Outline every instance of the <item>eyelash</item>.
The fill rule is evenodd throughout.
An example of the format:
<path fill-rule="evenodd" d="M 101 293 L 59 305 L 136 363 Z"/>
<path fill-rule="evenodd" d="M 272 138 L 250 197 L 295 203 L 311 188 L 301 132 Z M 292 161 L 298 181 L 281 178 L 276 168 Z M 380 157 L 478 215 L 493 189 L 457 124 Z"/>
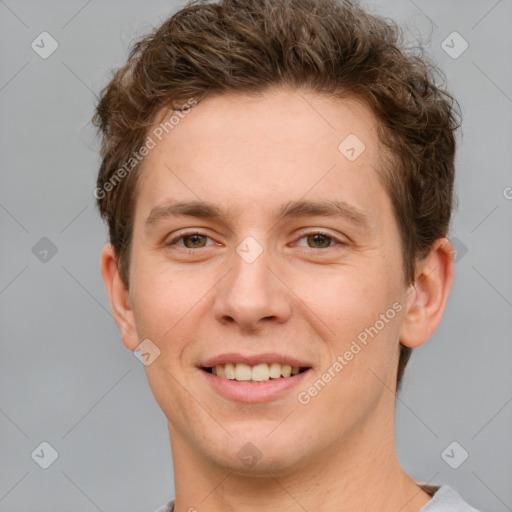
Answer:
<path fill-rule="evenodd" d="M 336 243 L 335 245 L 344 246 L 348 245 L 347 243 L 342 241 L 338 239 L 326 232 L 319 230 L 315 231 L 300 233 L 299 240 L 309 236 L 321 235 L 327 238 Z M 166 244 L 166 246 L 172 246 L 178 241 L 183 239 L 195 235 L 199 235 L 211 239 L 207 234 L 196 231 L 192 231 L 183 233 Z M 182 251 L 189 253 L 194 253 L 198 251 L 198 249 L 202 249 L 208 246 L 193 248 L 188 248 L 184 246 L 179 246 Z M 333 245 L 328 245 L 330 246 L 324 248 L 320 248 L 306 247 L 306 249 L 310 249 L 316 251 L 333 247 Z"/>

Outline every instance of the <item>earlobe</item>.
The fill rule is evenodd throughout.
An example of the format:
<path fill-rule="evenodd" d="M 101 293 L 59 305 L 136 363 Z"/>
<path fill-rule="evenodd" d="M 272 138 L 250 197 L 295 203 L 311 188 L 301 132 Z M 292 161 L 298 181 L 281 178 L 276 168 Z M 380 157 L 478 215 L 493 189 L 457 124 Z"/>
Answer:
<path fill-rule="evenodd" d="M 117 257 L 113 246 L 108 242 L 102 250 L 101 259 L 101 272 L 109 298 L 110 303 L 114 318 L 121 334 L 124 345 L 131 350 L 135 350 L 139 343 L 136 331 L 133 311 L 128 290 L 120 276 Z"/>
<path fill-rule="evenodd" d="M 406 298 L 407 308 L 404 321 L 400 333 L 400 342 L 407 347 L 414 348 L 420 346 L 430 338 L 437 328 L 441 320 L 453 281 L 454 250 L 448 238 L 440 238 L 434 242 L 427 256 L 417 263 L 416 277 L 414 285 Z"/>

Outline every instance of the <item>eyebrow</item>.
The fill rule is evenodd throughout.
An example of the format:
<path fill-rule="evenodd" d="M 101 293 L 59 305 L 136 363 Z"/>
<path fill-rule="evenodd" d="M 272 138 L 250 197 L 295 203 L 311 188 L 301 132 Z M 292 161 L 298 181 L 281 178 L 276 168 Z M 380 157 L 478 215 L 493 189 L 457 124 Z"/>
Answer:
<path fill-rule="evenodd" d="M 354 224 L 362 228 L 369 229 L 371 225 L 370 220 L 367 214 L 358 208 L 342 200 L 322 201 L 316 201 L 301 200 L 297 201 L 291 201 L 282 205 L 276 215 L 279 221 L 286 218 L 313 216 L 340 217 L 346 218 Z M 145 228 L 148 229 L 155 224 L 164 219 L 176 216 L 183 216 L 207 219 L 222 219 L 227 216 L 218 206 L 212 203 L 203 201 L 171 201 L 157 206 L 152 209 L 145 222 Z"/>

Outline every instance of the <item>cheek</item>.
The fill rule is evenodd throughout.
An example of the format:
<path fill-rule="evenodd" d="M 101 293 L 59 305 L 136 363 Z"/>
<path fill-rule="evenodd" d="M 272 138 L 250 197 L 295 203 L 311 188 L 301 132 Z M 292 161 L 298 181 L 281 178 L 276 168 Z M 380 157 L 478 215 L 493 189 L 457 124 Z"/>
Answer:
<path fill-rule="evenodd" d="M 131 299 L 139 335 L 154 340 L 160 347 L 162 339 L 168 336 L 179 318 L 185 314 L 186 302 L 186 295 L 181 290 L 179 277 L 175 276 L 166 269 L 148 258 L 139 258 L 135 256 L 133 260 L 135 264 L 132 281 Z"/>
<path fill-rule="evenodd" d="M 144 272 L 134 273 L 134 283 L 133 303 L 137 328 L 140 339 L 148 338 L 156 344 L 160 351 L 160 363 L 179 372 L 189 370 L 190 359 L 197 343 L 199 325 L 210 318 L 212 305 L 210 292 L 216 281 L 212 274 L 186 271 L 181 270 L 158 258 L 145 257 L 139 259 Z"/>
<path fill-rule="evenodd" d="M 291 287 L 299 298 L 317 314 L 317 321 L 323 321 L 327 329 L 331 331 L 331 335 L 341 336 L 342 340 L 357 335 L 363 328 L 373 325 L 380 315 L 393 305 L 395 293 L 379 269 L 364 264 L 355 266 L 341 266 L 328 273 L 318 271 L 315 275 L 303 272 L 300 278 L 290 275 L 289 280 L 293 283 Z"/>
<path fill-rule="evenodd" d="M 401 319 L 400 312 L 404 307 L 398 302 L 400 290 L 391 280 L 392 270 L 388 273 L 377 265 L 368 263 L 367 265 L 338 268 L 329 275 L 308 276 L 294 282 L 291 287 L 306 305 L 302 307 L 298 301 L 296 306 L 301 308 L 298 314 L 308 321 L 322 341 L 321 346 L 325 348 L 323 365 L 327 371 L 338 357 L 342 357 L 343 371 L 330 370 L 337 376 L 336 382 L 347 380 L 354 382 L 367 379 L 370 367 L 379 375 L 384 375 L 389 371 L 394 371 Z"/>

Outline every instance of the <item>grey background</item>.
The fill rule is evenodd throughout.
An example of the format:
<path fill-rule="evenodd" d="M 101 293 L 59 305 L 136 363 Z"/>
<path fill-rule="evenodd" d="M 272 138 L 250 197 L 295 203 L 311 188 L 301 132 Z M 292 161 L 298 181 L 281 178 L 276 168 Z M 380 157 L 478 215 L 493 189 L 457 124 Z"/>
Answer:
<path fill-rule="evenodd" d="M 108 79 L 112 67 L 123 65 L 130 42 L 167 17 L 184 3 L 171 1 L 0 0 L 0 149 L 1 161 L 0 214 L 1 233 L 0 298 L 1 355 L 0 360 L 0 511 L 151 511 L 174 495 L 170 450 L 165 417 L 152 397 L 141 363 L 122 344 L 110 311 L 99 269 L 100 251 L 107 235 L 94 206 L 93 192 L 98 165 L 97 142 L 90 122 L 96 95 Z M 458 152 L 456 186 L 459 203 L 451 231 L 458 249 L 455 282 L 442 323 L 430 341 L 413 353 L 397 403 L 397 436 L 402 465 L 418 480 L 451 484 L 474 506 L 486 511 L 512 510 L 512 346 L 511 342 L 512 311 L 512 199 L 512 139 L 511 0 L 452 1 L 384 0 L 363 3 L 371 10 L 393 18 L 406 27 L 411 37 L 430 38 L 429 52 L 447 75 L 448 85 L 463 107 L 464 124 Z M 48 31 L 60 46 L 48 59 L 42 59 L 30 46 L 42 31 Z M 470 454 L 458 469 L 451 469 L 440 454 L 455 440 Z M 42 469 L 30 455 L 45 440 L 60 454 L 48 469 Z M 455 30 L 470 44 L 467 50 L 455 60 L 440 45 Z M 39 240 L 46 236 L 58 251 L 41 262 L 47 242 Z M 459 447 L 452 458 L 461 457 Z"/>

